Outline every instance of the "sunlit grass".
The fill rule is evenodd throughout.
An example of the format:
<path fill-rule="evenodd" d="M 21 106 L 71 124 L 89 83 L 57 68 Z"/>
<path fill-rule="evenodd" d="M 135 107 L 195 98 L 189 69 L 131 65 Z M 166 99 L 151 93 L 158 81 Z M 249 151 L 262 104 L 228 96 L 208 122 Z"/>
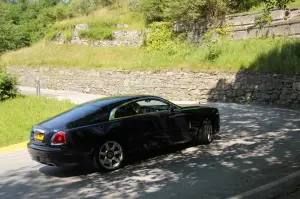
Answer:
<path fill-rule="evenodd" d="M 10 100 L 4 102 L 0 102 L 0 147 L 5 146 L 29 140 L 30 132 L 32 126 L 47 119 L 75 106 L 68 101 L 58 101 L 54 99 L 50 99 L 39 97 L 33 97 L 22 97 Z"/>
<path fill-rule="evenodd" d="M 53 27 L 59 28 L 78 24 L 87 23 L 85 24 L 95 23 L 112 22 L 122 24 L 127 24 L 129 25 L 128 29 L 137 30 L 146 28 L 145 27 L 145 22 L 144 17 L 142 13 L 133 12 L 129 10 L 127 6 L 124 6 L 120 7 L 105 7 L 95 11 L 91 13 L 87 16 L 83 16 L 64 20 L 56 23 Z"/>
<path fill-rule="evenodd" d="M 53 43 L 42 42 L 33 46 L 16 51 L 7 53 L 1 56 L 1 63 L 7 66 L 29 66 L 40 67 L 42 66 L 92 68 L 111 69 L 140 70 L 170 70 L 175 69 L 227 71 L 237 71 L 243 69 L 249 69 L 257 71 L 292 72 L 296 72 L 300 71 L 299 62 L 300 64 L 300 40 L 276 39 L 270 39 L 229 40 L 222 40 L 213 45 L 209 48 L 205 46 L 199 47 L 189 47 L 184 45 L 178 46 L 175 54 L 168 54 L 168 51 L 152 52 L 147 52 L 144 48 L 124 47 L 112 47 L 98 48 L 81 45 L 57 45 Z"/>

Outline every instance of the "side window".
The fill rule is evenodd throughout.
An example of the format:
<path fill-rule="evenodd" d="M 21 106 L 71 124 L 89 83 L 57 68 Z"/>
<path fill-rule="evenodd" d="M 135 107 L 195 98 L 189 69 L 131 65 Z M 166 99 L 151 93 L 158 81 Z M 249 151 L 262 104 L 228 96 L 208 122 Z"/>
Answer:
<path fill-rule="evenodd" d="M 142 101 L 138 101 L 127 104 L 118 108 L 115 112 L 114 118 L 119 118 L 137 115 L 149 113 L 153 113 L 158 111 L 162 111 L 169 110 L 170 106 L 170 105 L 164 102 L 157 100 L 140 100 Z"/>
<path fill-rule="evenodd" d="M 161 111 L 169 110 L 170 106 L 170 105 L 164 102 L 157 100 L 142 100 L 144 101 L 139 101 L 136 103 L 140 106 L 139 107 L 138 111 L 141 113 L 150 113 L 154 112 Z"/>
<path fill-rule="evenodd" d="M 136 111 L 133 103 L 129 103 L 131 104 L 127 104 L 123 106 L 122 106 L 116 110 L 115 114 L 115 118 L 119 118 L 126 117 L 130 116 L 137 115 L 137 112 Z"/>

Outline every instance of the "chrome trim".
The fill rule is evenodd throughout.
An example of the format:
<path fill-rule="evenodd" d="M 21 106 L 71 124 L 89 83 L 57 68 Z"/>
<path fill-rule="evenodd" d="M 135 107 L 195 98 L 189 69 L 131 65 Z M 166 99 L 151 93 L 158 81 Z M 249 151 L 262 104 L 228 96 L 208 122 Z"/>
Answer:
<path fill-rule="evenodd" d="M 44 134 L 46 133 L 46 131 L 38 128 L 34 128 L 32 129 L 34 133 L 38 133 L 36 132 Z"/>
<path fill-rule="evenodd" d="M 62 132 L 65 134 L 66 137 L 66 133 L 62 131 L 57 131 L 59 132 L 55 132 L 51 138 L 50 141 L 51 146 L 61 146 L 66 144 L 67 143 L 59 144 L 54 144 L 53 141 L 54 138 L 57 133 Z"/>

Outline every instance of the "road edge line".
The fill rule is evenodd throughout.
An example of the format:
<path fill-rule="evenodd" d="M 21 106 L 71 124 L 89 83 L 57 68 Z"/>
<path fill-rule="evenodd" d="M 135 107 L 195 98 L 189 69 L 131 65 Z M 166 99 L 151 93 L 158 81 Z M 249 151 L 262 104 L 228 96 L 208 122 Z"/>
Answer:
<path fill-rule="evenodd" d="M 25 141 L 27 142 L 16 143 L 18 144 L 13 144 L 8 146 L 2 147 L 0 149 L 0 155 L 4 155 L 9 153 L 23 150 L 27 148 L 27 143 L 29 142 Z"/>
<path fill-rule="evenodd" d="M 297 171 L 289 175 L 277 180 L 261 186 L 256 188 L 234 196 L 227 198 L 228 199 L 242 199 L 242 198 L 250 196 L 257 193 L 268 189 L 276 186 L 286 182 L 292 179 L 300 176 L 300 170 Z"/>

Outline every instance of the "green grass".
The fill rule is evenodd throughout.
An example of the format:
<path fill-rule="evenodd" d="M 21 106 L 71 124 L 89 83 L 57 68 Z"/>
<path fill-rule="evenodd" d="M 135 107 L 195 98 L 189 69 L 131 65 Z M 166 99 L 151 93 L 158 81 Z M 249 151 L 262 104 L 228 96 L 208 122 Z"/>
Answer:
<path fill-rule="evenodd" d="M 57 45 L 53 43 L 42 42 L 33 46 L 16 51 L 7 53 L 1 56 L 1 64 L 8 66 L 29 66 L 38 67 L 42 66 L 90 68 L 113 69 L 138 70 L 163 70 L 184 69 L 197 71 L 202 70 L 233 71 L 238 71 L 244 69 L 248 69 L 256 71 L 287 72 L 300 72 L 300 40 L 295 40 L 281 39 L 277 38 L 273 39 L 268 39 L 230 40 L 222 40 L 215 44 L 212 44 L 210 48 L 204 46 L 196 48 L 184 46 L 186 45 L 175 46 L 176 54 L 168 54 L 168 51 L 148 52 L 142 48 L 124 47 L 102 48 L 98 48 L 81 45 Z"/>
<path fill-rule="evenodd" d="M 125 4 L 120 7 L 115 6 L 102 8 L 91 13 L 87 16 L 83 16 L 60 21 L 54 24 L 48 31 L 48 33 L 45 38 L 49 40 L 53 40 L 58 33 L 63 33 L 66 31 L 72 31 L 75 24 L 89 24 L 91 30 L 85 31 L 81 31 L 81 36 L 88 39 L 95 40 L 106 39 L 110 39 L 113 30 L 118 30 L 117 24 L 126 24 L 129 26 L 125 30 L 145 30 L 145 21 L 144 17 L 142 13 L 133 12 L 129 10 L 126 4 Z"/>
<path fill-rule="evenodd" d="M 2 102 L 0 102 L 0 147 L 6 146 L 24 141 L 29 140 L 30 132 L 31 128 L 36 124 L 60 113 L 75 106 L 68 101 L 58 101 L 54 99 L 50 99 L 39 97 L 32 96 L 30 97 L 21 97 Z"/>

